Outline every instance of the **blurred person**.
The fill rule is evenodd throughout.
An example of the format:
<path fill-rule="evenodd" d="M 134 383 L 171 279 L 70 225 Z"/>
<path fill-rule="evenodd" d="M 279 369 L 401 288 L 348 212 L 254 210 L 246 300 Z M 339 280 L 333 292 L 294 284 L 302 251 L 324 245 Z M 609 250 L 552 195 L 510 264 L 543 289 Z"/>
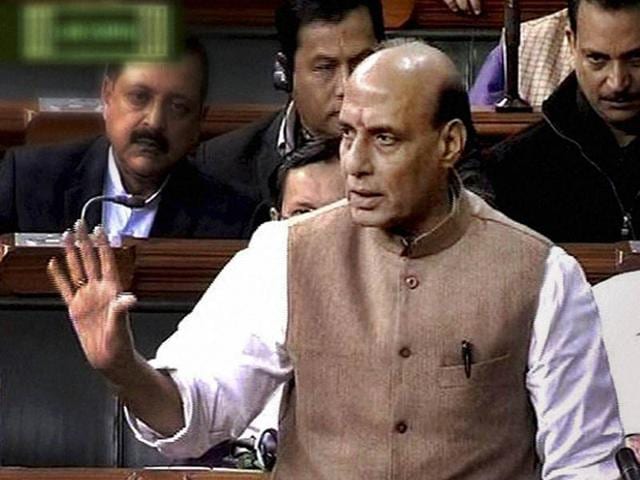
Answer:
<path fill-rule="evenodd" d="M 380 0 L 293 0 L 284 2 L 276 12 L 276 28 L 281 49 L 276 55 L 274 71 L 274 87 L 289 94 L 289 100 L 284 108 L 264 119 L 239 130 L 212 139 L 199 146 L 197 158 L 200 168 L 217 180 L 252 198 L 256 209 L 256 217 L 263 221 L 268 220 L 271 203 L 269 180 L 275 173 L 285 156 L 314 138 L 339 135 L 338 118 L 344 94 L 344 84 L 354 67 L 371 52 L 376 43 L 384 38 L 384 25 Z"/>
<path fill-rule="evenodd" d="M 344 198 L 345 194 L 344 179 L 340 169 L 339 154 L 339 137 L 311 141 L 287 155 L 278 170 L 272 194 L 273 204 L 271 211 L 272 220 L 287 219 L 300 214 L 307 213 Z"/>
<path fill-rule="evenodd" d="M 17 148 L 8 152 L 0 165 L 0 232 L 60 232 L 71 227 L 80 216 L 83 206 L 91 199 L 98 196 L 133 198 L 143 207 L 133 209 L 123 205 L 107 202 L 90 206 L 86 212 L 89 225 L 103 224 L 110 238 L 116 241 L 123 235 L 138 237 L 158 236 L 173 237 L 244 237 L 249 235 L 251 210 L 248 200 L 233 193 L 228 187 L 211 181 L 187 161 L 186 157 L 197 144 L 208 86 L 208 63 L 205 50 L 197 40 L 189 38 L 183 58 L 171 63 L 135 63 L 108 66 L 101 92 L 106 133 L 96 138 L 69 144 Z"/>
<path fill-rule="evenodd" d="M 504 213 L 558 242 L 611 242 L 639 238 L 640 232 L 640 72 L 640 0 L 568 0 L 569 26 L 566 32 L 574 60 L 575 70 L 543 104 L 543 119 L 523 132 L 494 147 L 486 167 L 495 192 L 495 203 Z"/>

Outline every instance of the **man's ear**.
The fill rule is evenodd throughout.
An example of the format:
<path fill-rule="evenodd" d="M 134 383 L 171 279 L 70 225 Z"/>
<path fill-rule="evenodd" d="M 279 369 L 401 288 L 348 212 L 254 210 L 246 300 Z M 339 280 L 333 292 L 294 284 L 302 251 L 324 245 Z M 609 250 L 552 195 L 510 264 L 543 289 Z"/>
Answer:
<path fill-rule="evenodd" d="M 112 79 L 105 75 L 102 83 L 101 92 L 101 100 L 103 108 L 103 119 L 108 114 L 108 110 L 110 106 L 112 99 L 113 95 L 114 83 Z"/>
<path fill-rule="evenodd" d="M 569 45 L 572 53 L 575 59 L 576 47 L 576 35 L 570 26 L 571 25 L 567 25 L 565 29 L 565 35 Z"/>
<path fill-rule="evenodd" d="M 441 150 L 442 154 L 441 159 L 441 165 L 447 169 L 452 168 L 462 155 L 464 151 L 467 139 L 467 130 L 463 122 L 459 119 L 452 119 L 443 126 L 440 133 Z"/>

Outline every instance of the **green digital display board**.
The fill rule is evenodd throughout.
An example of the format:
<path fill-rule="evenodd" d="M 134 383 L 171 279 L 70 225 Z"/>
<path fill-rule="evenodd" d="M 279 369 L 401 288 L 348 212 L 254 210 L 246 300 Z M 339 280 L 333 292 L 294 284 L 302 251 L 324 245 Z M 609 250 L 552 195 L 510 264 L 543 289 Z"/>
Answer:
<path fill-rule="evenodd" d="M 0 28 L 4 25 L 7 29 L 4 34 L 0 34 L 0 41 L 15 37 L 12 50 L 0 57 L 5 58 L 15 55 L 17 59 L 29 63 L 80 63 L 142 61 L 162 61 L 175 58 L 178 53 L 179 40 L 182 35 L 180 10 L 175 2 L 110 2 L 92 1 L 83 2 L 60 1 L 56 2 L 24 2 L 0 7 Z"/>

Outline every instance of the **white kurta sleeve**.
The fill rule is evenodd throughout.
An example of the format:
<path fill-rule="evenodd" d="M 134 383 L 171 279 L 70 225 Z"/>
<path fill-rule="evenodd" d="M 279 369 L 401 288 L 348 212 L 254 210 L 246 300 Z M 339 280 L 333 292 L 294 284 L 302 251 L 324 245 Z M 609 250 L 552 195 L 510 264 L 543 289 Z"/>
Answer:
<path fill-rule="evenodd" d="M 151 363 L 155 368 L 167 371 L 175 382 L 182 397 L 185 427 L 170 438 L 163 438 L 126 411 L 128 422 L 139 440 L 171 457 L 198 457 L 213 445 L 232 436 L 238 436 L 262 409 L 275 389 L 290 377 L 293 369 L 284 348 L 287 318 L 287 222 L 274 222 L 263 225 L 254 235 L 247 249 L 240 252 L 226 265 L 192 311 L 181 321 L 176 332 L 161 345 Z"/>
<path fill-rule="evenodd" d="M 526 382 L 537 418 L 538 428 L 536 443 L 538 453 L 543 463 L 543 480 L 606 480 L 619 478 L 614 460 L 615 449 L 621 446 L 622 436 L 615 393 L 602 340 L 599 314 L 590 288 L 577 261 L 558 247 L 553 247 L 548 257 L 535 320 L 529 353 L 529 366 Z"/>

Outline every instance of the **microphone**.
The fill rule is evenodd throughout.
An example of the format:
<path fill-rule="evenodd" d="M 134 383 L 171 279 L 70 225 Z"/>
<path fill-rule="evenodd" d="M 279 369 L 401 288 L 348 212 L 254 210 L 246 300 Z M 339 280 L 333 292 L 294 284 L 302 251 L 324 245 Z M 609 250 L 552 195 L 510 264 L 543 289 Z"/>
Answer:
<path fill-rule="evenodd" d="M 616 454 L 615 459 L 622 477 L 622 480 L 640 480 L 640 466 L 637 461 L 633 450 L 625 447 L 618 450 Z"/>
<path fill-rule="evenodd" d="M 80 219 L 84 222 L 89 207 L 96 203 L 109 202 L 125 206 L 131 208 L 140 208 L 144 207 L 154 199 L 156 195 L 153 195 L 147 199 L 141 196 L 135 195 L 116 195 L 114 196 L 101 195 L 90 198 L 83 206 L 81 212 Z"/>

